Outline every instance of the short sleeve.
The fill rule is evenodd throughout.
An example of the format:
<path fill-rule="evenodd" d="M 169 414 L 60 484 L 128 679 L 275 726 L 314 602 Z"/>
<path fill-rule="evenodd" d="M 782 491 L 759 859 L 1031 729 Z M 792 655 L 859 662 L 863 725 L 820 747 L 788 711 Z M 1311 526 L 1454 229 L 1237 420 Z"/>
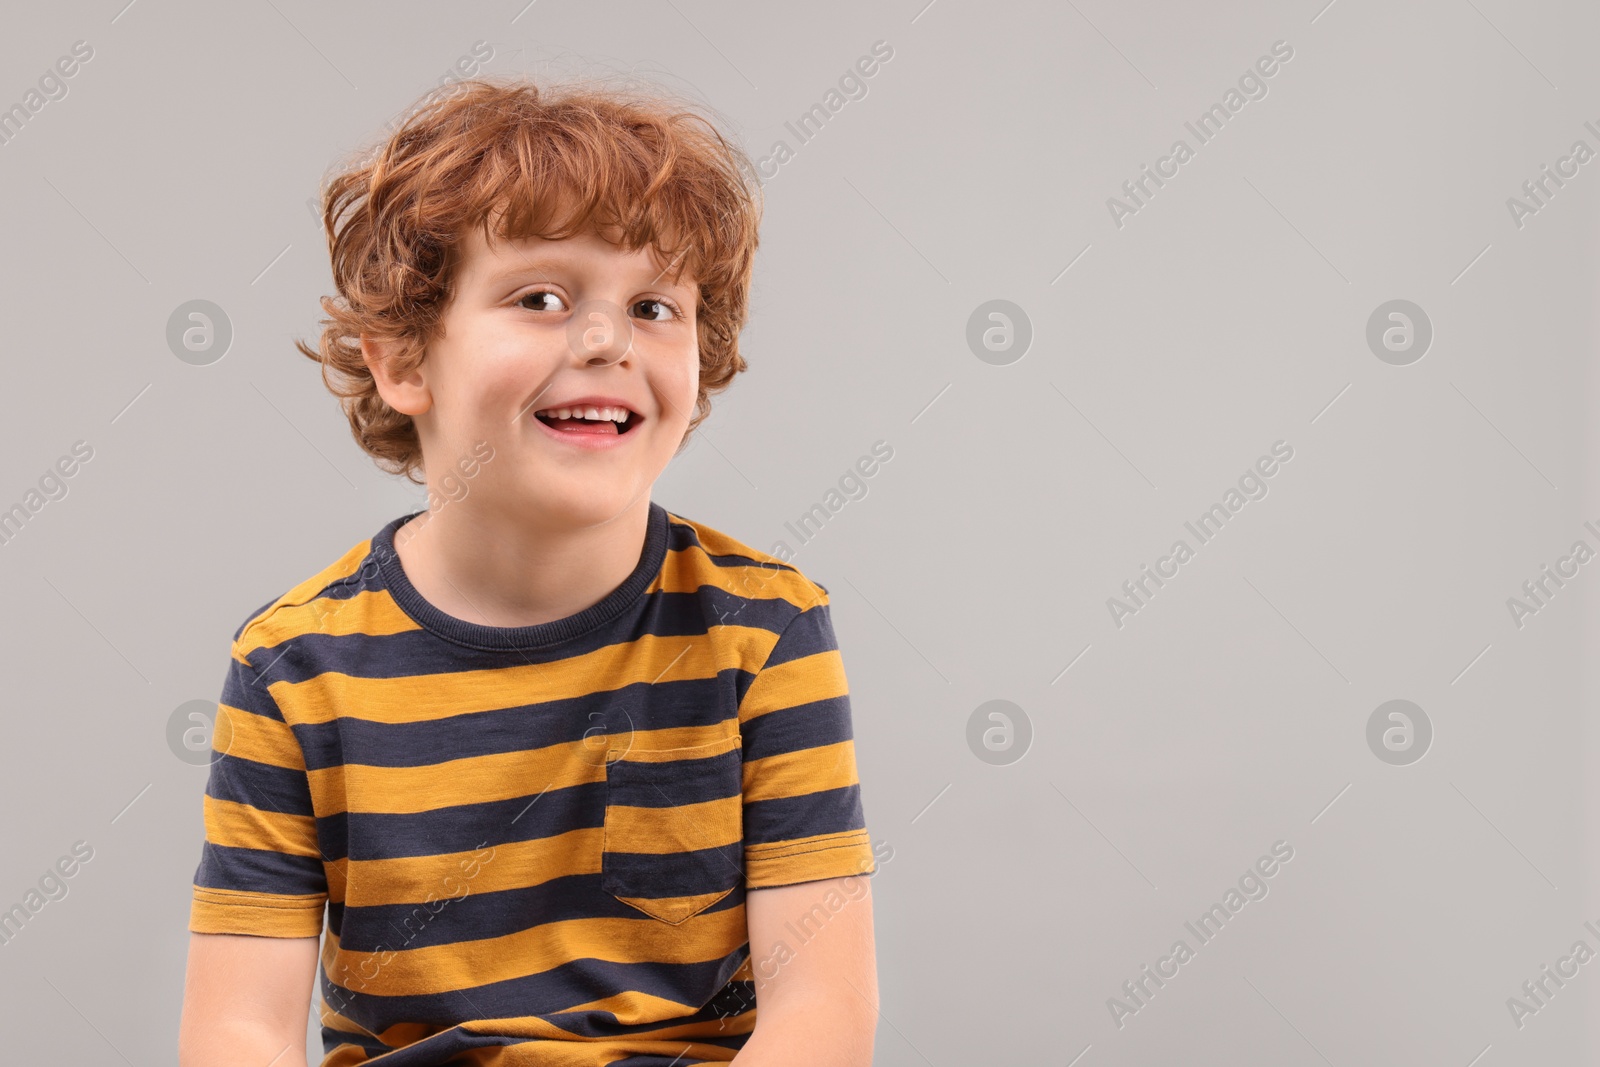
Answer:
<path fill-rule="evenodd" d="M 205 839 L 194 881 L 189 930 L 199 933 L 245 934 L 278 937 L 317 937 L 322 931 L 327 885 L 303 752 L 270 692 L 235 642 L 213 732 L 213 757 L 203 800 Z"/>
<path fill-rule="evenodd" d="M 763 888 L 843 876 L 874 873 L 875 866 L 863 812 L 853 739 L 852 718 L 847 683 L 825 596 L 796 614 L 785 626 L 740 704 L 739 715 L 743 746 L 743 820 L 745 883 L 748 888 Z"/>

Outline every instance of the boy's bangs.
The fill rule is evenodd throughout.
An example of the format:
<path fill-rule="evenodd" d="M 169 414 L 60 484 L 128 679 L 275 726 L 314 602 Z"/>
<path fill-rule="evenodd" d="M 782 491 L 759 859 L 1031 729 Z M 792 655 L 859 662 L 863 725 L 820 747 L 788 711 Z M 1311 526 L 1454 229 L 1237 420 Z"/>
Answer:
<path fill-rule="evenodd" d="M 562 176 L 552 176 L 542 189 L 527 180 L 514 182 L 497 203 L 484 210 L 484 227 L 500 242 L 531 239 L 563 240 L 589 231 L 627 252 L 648 248 L 662 275 L 671 270 L 670 282 L 675 283 L 685 274 L 699 278 L 700 251 L 682 237 L 694 227 L 674 215 L 663 200 L 630 201 L 628 189 L 578 187 Z"/>

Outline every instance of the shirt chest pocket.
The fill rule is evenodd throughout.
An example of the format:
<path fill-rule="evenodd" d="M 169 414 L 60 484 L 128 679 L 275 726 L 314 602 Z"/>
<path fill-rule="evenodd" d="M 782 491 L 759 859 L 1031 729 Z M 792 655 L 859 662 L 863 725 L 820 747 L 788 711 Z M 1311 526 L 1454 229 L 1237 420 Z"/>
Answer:
<path fill-rule="evenodd" d="M 636 744 L 607 751 L 606 790 L 601 878 L 601 889 L 650 917 L 676 926 L 727 896 L 743 879 L 741 736 L 735 734 L 699 745 L 651 750 Z"/>

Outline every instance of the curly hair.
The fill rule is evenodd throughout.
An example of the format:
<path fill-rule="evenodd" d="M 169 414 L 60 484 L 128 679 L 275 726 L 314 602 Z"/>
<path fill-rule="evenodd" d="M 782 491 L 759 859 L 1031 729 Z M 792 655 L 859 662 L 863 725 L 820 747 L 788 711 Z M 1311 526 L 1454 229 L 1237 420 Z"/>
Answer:
<path fill-rule="evenodd" d="M 586 231 L 621 232 L 615 243 L 629 252 L 649 246 L 659 261 L 677 262 L 675 280 L 687 270 L 698 284 L 699 389 L 684 442 L 710 412 L 710 399 L 747 368 L 737 341 L 745 323 L 762 206 L 760 184 L 747 155 L 687 102 L 654 88 L 644 92 L 585 82 L 539 87 L 522 75 L 469 79 L 429 93 L 376 149 L 322 184 L 322 215 L 338 297 L 324 295 L 319 348 L 295 341 L 298 351 L 321 364 L 323 381 L 341 402 L 356 441 L 386 471 L 421 485 L 422 449 L 413 418 L 386 405 L 362 356 L 360 336 L 391 345 L 397 375 L 419 366 L 451 300 L 463 237 L 476 225 L 502 239 L 563 239 Z"/>

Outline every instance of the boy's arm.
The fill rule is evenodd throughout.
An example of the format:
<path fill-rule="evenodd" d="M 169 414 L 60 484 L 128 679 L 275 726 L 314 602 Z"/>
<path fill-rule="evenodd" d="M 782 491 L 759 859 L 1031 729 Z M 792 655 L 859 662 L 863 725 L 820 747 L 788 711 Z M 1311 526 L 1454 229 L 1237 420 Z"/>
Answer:
<path fill-rule="evenodd" d="M 872 1061 L 878 1002 L 870 878 L 848 876 L 747 891 L 746 912 L 757 1005 L 756 1027 L 733 1062 L 739 1067 L 867 1067 Z M 803 930 L 808 938 L 796 945 L 793 930 Z"/>
<path fill-rule="evenodd" d="M 306 1067 L 306 1032 L 328 893 L 326 872 L 304 754 L 297 736 L 248 654 L 259 647 L 248 641 L 248 623 L 235 635 L 212 736 L 213 751 L 203 801 L 204 841 L 194 879 L 189 924 L 191 934 L 179 1038 L 180 1067 Z"/>
<path fill-rule="evenodd" d="M 191 933 L 179 1038 L 179 1067 L 237 1067 L 242 1064 L 282 1067 L 306 1067 L 306 1035 L 319 941 L 316 937 L 289 938 L 241 935 Z"/>
<path fill-rule="evenodd" d="M 800 610 L 787 621 L 740 703 L 739 714 L 743 743 L 743 819 L 746 922 L 756 994 L 755 1028 L 733 1061 L 740 1067 L 862 1067 L 871 1064 L 878 1001 L 870 884 L 875 862 L 860 797 L 848 686 L 824 588 L 811 582 L 802 595 L 783 597 Z"/>

